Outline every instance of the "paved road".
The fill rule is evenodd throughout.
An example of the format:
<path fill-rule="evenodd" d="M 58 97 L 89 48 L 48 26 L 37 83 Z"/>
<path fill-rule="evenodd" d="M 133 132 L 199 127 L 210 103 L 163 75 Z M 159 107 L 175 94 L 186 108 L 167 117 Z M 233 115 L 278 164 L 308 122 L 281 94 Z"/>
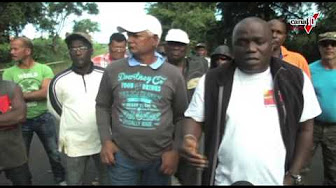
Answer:
<path fill-rule="evenodd" d="M 53 180 L 52 174 L 50 170 L 50 167 L 47 156 L 43 149 L 43 147 L 38 139 L 36 135 L 34 135 L 31 148 L 30 157 L 30 167 L 33 177 L 33 185 L 54 185 Z M 319 147 L 316 154 L 313 159 L 312 168 L 312 173 L 307 174 L 306 181 L 306 185 L 322 185 L 323 172 L 321 158 L 321 151 Z M 91 185 L 95 184 L 96 171 L 92 160 L 88 168 L 88 172 L 85 179 L 85 185 Z M 10 185 L 11 183 L 5 178 L 4 174 L 0 174 L 0 185 Z M 173 181 L 174 185 L 177 185 L 177 182 Z"/>
<path fill-rule="evenodd" d="M 38 135 L 34 135 L 32 142 L 29 161 L 30 168 L 32 175 L 32 181 L 33 185 L 55 185 L 54 183 L 50 165 L 46 154 L 40 141 L 37 136 Z M 84 184 L 87 185 L 91 185 L 95 184 L 96 171 L 95 168 L 93 161 L 90 161 L 90 166 L 89 164 Z M 4 173 L 0 174 L 0 185 L 11 185 L 11 182 L 5 178 L 5 177 Z"/>

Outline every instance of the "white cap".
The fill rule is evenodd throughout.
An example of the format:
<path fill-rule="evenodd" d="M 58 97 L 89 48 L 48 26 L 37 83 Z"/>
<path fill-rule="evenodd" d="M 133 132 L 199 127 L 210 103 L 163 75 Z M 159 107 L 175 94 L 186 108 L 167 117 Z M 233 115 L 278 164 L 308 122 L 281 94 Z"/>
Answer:
<path fill-rule="evenodd" d="M 184 31 L 180 29 L 170 29 L 167 34 L 165 38 L 165 41 L 169 41 L 180 42 L 185 44 L 189 44 L 190 41 L 188 37 L 188 34 Z"/>
<path fill-rule="evenodd" d="M 120 32 L 130 32 L 135 33 L 145 31 L 147 30 L 158 36 L 160 39 L 162 34 L 162 29 L 160 21 L 155 17 L 151 15 L 140 15 L 142 16 L 136 15 L 138 16 L 134 16 L 133 18 L 117 27 L 117 30 Z"/>

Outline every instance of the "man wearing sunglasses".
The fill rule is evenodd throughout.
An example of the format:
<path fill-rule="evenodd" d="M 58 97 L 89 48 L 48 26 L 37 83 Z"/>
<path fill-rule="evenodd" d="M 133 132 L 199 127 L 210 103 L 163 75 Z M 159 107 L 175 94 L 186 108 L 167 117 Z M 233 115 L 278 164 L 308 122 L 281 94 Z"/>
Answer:
<path fill-rule="evenodd" d="M 318 46 L 319 51 L 322 58 L 310 64 L 310 69 L 311 69 L 313 85 L 319 102 L 322 110 L 321 114 L 315 118 L 314 135 L 314 144 L 313 153 L 315 153 L 317 147 L 320 143 L 322 147 L 324 170 L 324 185 L 336 185 L 336 149 L 335 145 L 336 139 L 336 102 L 335 98 L 336 90 L 336 32 L 328 32 L 319 35 Z"/>

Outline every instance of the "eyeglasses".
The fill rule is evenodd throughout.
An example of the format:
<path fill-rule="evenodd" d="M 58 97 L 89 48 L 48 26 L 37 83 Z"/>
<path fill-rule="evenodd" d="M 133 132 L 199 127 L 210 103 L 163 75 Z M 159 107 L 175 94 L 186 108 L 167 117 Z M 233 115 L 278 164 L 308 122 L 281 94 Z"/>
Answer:
<path fill-rule="evenodd" d="M 324 47 L 328 47 L 330 44 L 332 47 L 336 47 L 336 41 L 322 41 L 321 40 L 320 45 Z"/>
<path fill-rule="evenodd" d="M 112 50 L 110 51 L 115 52 L 123 52 L 127 49 L 124 48 L 114 47 L 110 49 Z"/>
<path fill-rule="evenodd" d="M 89 49 L 89 48 L 85 46 L 80 46 L 82 47 L 70 48 L 70 52 L 74 53 L 79 52 L 85 51 Z"/>

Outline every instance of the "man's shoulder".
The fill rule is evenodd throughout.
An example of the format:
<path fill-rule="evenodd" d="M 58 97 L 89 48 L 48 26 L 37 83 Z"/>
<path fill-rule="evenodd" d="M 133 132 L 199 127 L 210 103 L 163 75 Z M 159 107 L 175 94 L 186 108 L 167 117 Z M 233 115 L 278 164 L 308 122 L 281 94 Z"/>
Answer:
<path fill-rule="evenodd" d="M 109 53 L 104 53 L 106 54 L 101 54 L 96 56 L 91 59 L 94 64 L 99 64 L 103 61 L 105 61 L 106 57 L 109 57 Z"/>
<path fill-rule="evenodd" d="M 274 66 L 280 66 L 286 69 L 297 71 L 301 72 L 301 69 L 299 67 L 287 62 L 284 60 L 277 58 L 272 58 L 271 63 L 272 61 L 271 65 L 271 67 L 273 63 Z"/>
<path fill-rule="evenodd" d="M 64 70 L 55 75 L 53 79 L 52 78 L 52 82 L 58 81 L 64 79 L 68 77 L 66 76 L 69 76 L 72 72 L 73 74 L 73 70 L 70 68 L 68 68 Z"/>
<path fill-rule="evenodd" d="M 179 73 L 181 72 L 179 68 L 176 66 L 170 63 L 168 63 L 167 61 L 163 63 L 159 69 L 160 70 L 162 70 L 169 69 L 167 70 L 168 72 L 177 73 L 175 72 Z"/>
<path fill-rule="evenodd" d="M 191 62 L 203 62 L 207 64 L 207 60 L 203 57 L 198 56 L 194 55 L 190 56 L 188 56 L 187 59 Z"/>
<path fill-rule="evenodd" d="M 128 67 L 128 58 L 121 58 L 123 59 L 119 59 L 112 62 L 114 63 L 109 63 L 105 68 L 105 70 L 113 70 L 125 67 Z"/>
<path fill-rule="evenodd" d="M 190 67 L 193 68 L 197 69 L 201 69 L 208 70 L 208 63 L 206 59 L 202 57 L 196 56 L 190 56 L 186 58 Z"/>
<path fill-rule="evenodd" d="M 293 60 L 295 59 L 297 61 L 301 63 L 304 62 L 302 63 L 307 63 L 307 61 L 305 57 L 300 53 L 295 51 L 293 51 L 286 49 L 287 51 L 286 55 L 289 56 L 287 57 Z M 285 56 L 284 58 L 286 58 Z"/>
<path fill-rule="evenodd" d="M 10 67 L 4 69 L 4 74 L 6 71 L 6 73 L 14 71 L 20 68 L 16 65 L 14 65 Z"/>
<path fill-rule="evenodd" d="M 320 64 L 321 60 L 317 60 L 315 61 L 310 63 L 309 66 L 311 68 L 316 68 L 320 66 Z"/>
<path fill-rule="evenodd" d="M 45 70 L 52 70 L 50 66 L 44 63 L 42 63 L 36 62 L 34 68 Z"/>

